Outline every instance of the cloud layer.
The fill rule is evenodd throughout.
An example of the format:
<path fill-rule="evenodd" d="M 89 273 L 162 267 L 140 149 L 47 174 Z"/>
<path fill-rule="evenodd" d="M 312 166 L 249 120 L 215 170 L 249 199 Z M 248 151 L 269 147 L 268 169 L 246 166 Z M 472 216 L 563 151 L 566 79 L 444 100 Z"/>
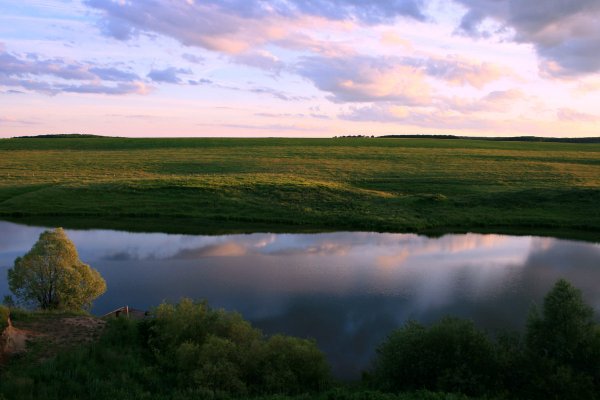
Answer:
<path fill-rule="evenodd" d="M 600 2 L 596 0 L 547 0 L 540 4 L 511 0 L 279 0 L 275 1 L 255 0 L 71 0 L 60 7 L 34 1 L 0 6 L 0 96 L 9 97 L 1 125 L 27 121 L 31 101 L 43 102 L 48 115 L 40 120 L 40 129 L 54 129 L 67 123 L 62 110 L 80 106 L 80 112 L 70 114 L 68 131 L 86 130 L 91 120 L 96 121 L 95 133 L 105 133 L 103 128 L 128 131 L 134 125 L 139 135 L 157 134 L 176 129 L 184 136 L 205 132 L 215 135 L 268 131 L 292 135 L 334 136 L 351 132 L 377 134 L 402 132 L 407 133 L 443 133 L 460 131 L 494 134 L 596 135 L 600 114 L 594 107 L 600 100 Z M 135 116 L 154 115 L 153 124 Z"/>
<path fill-rule="evenodd" d="M 455 56 L 433 58 L 401 57 L 377 57 L 357 55 L 347 55 L 343 57 L 319 56 L 304 57 L 295 68 L 298 73 L 314 83 L 317 88 L 330 94 L 329 98 L 335 102 L 372 102 L 391 101 L 407 105 L 422 105 L 430 103 L 433 86 L 432 79 L 439 80 L 451 86 L 470 86 L 481 89 L 490 83 L 513 74 L 509 69 L 487 63 L 481 63 Z"/>
<path fill-rule="evenodd" d="M 465 6 L 468 10 L 462 19 L 460 29 L 469 35 L 480 36 L 493 34 L 486 26 L 485 22 L 490 19 L 501 25 L 499 29 L 514 29 L 514 41 L 533 44 L 542 61 L 541 66 L 547 74 L 555 76 L 587 74 L 600 71 L 600 57 L 596 57 L 600 49 L 600 3 L 596 0 L 546 0 L 542 3 L 517 0 L 455 0 Z"/>
<path fill-rule="evenodd" d="M 16 87 L 32 91 L 53 95 L 63 92 L 68 93 L 90 93 L 114 95 L 135 93 L 144 95 L 149 89 L 139 76 L 130 71 L 108 66 L 100 66 L 96 64 L 68 60 L 60 58 L 47 59 L 37 54 L 31 53 L 24 55 L 10 53 L 0 48 L 0 85 L 8 87 Z"/>
<path fill-rule="evenodd" d="M 342 21 L 368 25 L 392 24 L 399 16 L 423 22 L 432 18 L 424 11 L 434 2 L 425 0 L 381 0 L 365 2 L 358 0 L 285 0 L 274 2 L 256 0 L 162 1 L 128 2 L 109 0 L 87 0 L 85 4 L 101 13 L 103 31 L 116 39 L 126 40 L 142 32 L 157 33 L 171 37 L 186 45 L 232 54 L 240 54 L 270 43 L 291 43 L 295 32 L 314 26 L 317 20 Z M 576 75 L 600 71 L 600 58 L 594 56 L 600 49 L 600 3 L 596 0 L 548 0 L 541 4 L 516 0 L 454 0 L 466 9 L 457 30 L 475 37 L 488 37 L 513 31 L 512 41 L 533 44 L 540 57 L 540 65 L 544 72 L 553 76 Z"/>
<path fill-rule="evenodd" d="M 193 45 L 234 54 L 242 52 L 255 45 L 285 37 L 289 28 L 300 27 L 309 17 L 335 21 L 349 20 L 367 24 L 375 24 L 393 21 L 396 17 L 405 17 L 420 20 L 425 20 L 423 0 L 375 0 L 367 2 L 359 0 L 283 0 L 275 2 L 267 2 L 259 0 L 205 0 L 201 1 L 151 0 L 140 2 L 129 2 L 109 0 L 86 0 L 86 4 L 102 13 L 105 18 L 102 23 L 105 33 L 118 39 L 124 40 L 143 32 L 155 32 L 172 37 L 187 45 Z"/>

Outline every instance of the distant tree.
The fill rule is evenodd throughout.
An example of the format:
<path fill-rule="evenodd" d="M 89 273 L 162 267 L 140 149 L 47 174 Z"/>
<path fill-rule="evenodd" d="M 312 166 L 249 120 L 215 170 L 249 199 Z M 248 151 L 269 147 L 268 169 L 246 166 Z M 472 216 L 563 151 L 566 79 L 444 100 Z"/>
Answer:
<path fill-rule="evenodd" d="M 17 258 L 14 263 L 14 267 L 8 270 L 8 281 L 10 290 L 14 293 L 17 298 L 25 302 L 32 302 L 42 309 L 78 310 L 90 307 L 93 300 L 106 291 L 106 283 L 97 271 L 80 260 L 75 246 L 61 227 L 50 231 L 43 232 L 31 250 L 22 257 Z"/>

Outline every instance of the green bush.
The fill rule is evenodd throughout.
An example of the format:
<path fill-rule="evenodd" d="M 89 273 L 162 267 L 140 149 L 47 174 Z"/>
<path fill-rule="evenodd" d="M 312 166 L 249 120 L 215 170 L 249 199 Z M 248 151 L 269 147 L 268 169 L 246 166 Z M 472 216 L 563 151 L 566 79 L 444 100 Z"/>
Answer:
<path fill-rule="evenodd" d="M 118 319 L 109 321 L 100 339 L 96 342 L 86 346 L 77 347 L 60 353 L 55 357 L 40 362 L 35 357 L 35 348 L 22 358 L 14 359 L 0 378 L 0 393 L 8 399 L 43 399 L 50 400 L 87 399 L 109 400 L 135 398 L 143 398 L 144 393 L 159 391 L 163 383 L 162 376 L 145 354 L 137 323 L 124 319 Z"/>
<path fill-rule="evenodd" d="M 262 352 L 258 369 L 263 391 L 267 393 L 292 393 L 317 392 L 329 386 L 329 367 L 314 341 L 279 335 L 270 338 L 262 347 Z"/>
<path fill-rule="evenodd" d="M 500 335 L 493 341 L 467 321 L 447 318 L 429 328 L 411 321 L 395 332 L 379 347 L 374 370 L 365 380 L 374 388 L 395 393 L 424 389 L 439 392 L 448 392 L 522 399 L 600 399 L 600 327 L 594 320 L 593 309 L 584 302 L 580 291 L 564 280 L 559 280 L 545 298 L 542 310 L 533 309 L 529 317 L 524 337 L 516 333 Z"/>
<path fill-rule="evenodd" d="M 532 311 L 524 337 L 516 333 L 501 335 L 492 340 L 468 321 L 446 318 L 428 327 L 411 321 L 392 333 L 379 348 L 374 368 L 364 380 L 369 386 L 359 385 L 331 389 L 329 367 L 314 341 L 278 335 L 267 338 L 238 314 L 211 309 L 206 302 L 183 300 L 177 304 L 163 304 L 156 309 L 152 318 L 139 322 L 123 318 L 109 321 L 100 339 L 91 344 L 59 353 L 56 357 L 40 362 L 32 349 L 22 358 L 15 357 L 0 373 L 0 398 L 63 400 L 84 398 L 105 399 L 215 399 L 248 398 L 276 400 L 417 400 L 466 399 L 470 396 L 507 399 L 600 399 L 600 332 L 590 307 L 584 303 L 580 292 L 565 281 L 559 281 L 546 297 L 541 311 Z M 14 321 L 26 321 L 31 315 L 14 309 Z M 5 307 L 0 307 L 0 316 L 9 310 Z"/>
<path fill-rule="evenodd" d="M 260 331 L 254 328 L 237 313 L 229 313 L 222 310 L 212 310 L 206 302 L 195 303 L 187 298 L 175 305 L 165 303 L 157 308 L 149 332 L 148 342 L 159 364 L 175 376 L 179 386 L 184 389 L 239 395 L 266 394 L 271 393 L 292 394 L 317 391 L 326 387 L 330 381 L 329 368 L 323 355 L 313 341 L 276 335 L 267 340 Z"/>
<path fill-rule="evenodd" d="M 0 334 L 8 325 L 8 320 L 10 313 L 10 312 L 9 308 L 3 305 L 0 305 Z"/>
<path fill-rule="evenodd" d="M 424 389 L 435 391 L 464 393 L 470 395 L 481 395 L 495 387 L 498 367 L 493 344 L 484 333 L 476 329 L 472 322 L 451 318 L 447 318 L 429 327 L 410 321 L 402 328 L 393 332 L 377 351 L 377 358 L 371 383 L 377 388 L 393 392 L 411 391 Z"/>
<path fill-rule="evenodd" d="M 289 395 L 312 393 L 327 388 L 330 381 L 328 365 L 313 341 L 277 335 L 267 339 L 238 314 L 211 309 L 206 302 L 195 303 L 190 300 L 183 300 L 177 305 L 163 304 L 157 308 L 152 318 L 142 321 L 120 318 L 109 320 L 101 337 L 94 343 L 62 351 L 55 357 L 39 362 L 33 347 L 24 357 L 14 359 L 5 371 L 0 371 L 0 395 L 12 399 L 78 399 L 83 398 L 106 399 L 191 399 L 195 398 L 224 399 L 252 396 Z"/>

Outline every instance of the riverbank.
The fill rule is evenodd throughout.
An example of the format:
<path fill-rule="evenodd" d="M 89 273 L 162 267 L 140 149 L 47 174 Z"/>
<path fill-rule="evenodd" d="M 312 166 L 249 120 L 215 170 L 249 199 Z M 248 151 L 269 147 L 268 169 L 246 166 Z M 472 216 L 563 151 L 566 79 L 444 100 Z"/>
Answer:
<path fill-rule="evenodd" d="M 0 219 L 22 223 L 58 225 L 70 228 L 103 228 L 180 233 L 214 234 L 263 231 L 284 232 L 346 231 L 411 232 L 430 234 L 468 231 L 546 235 L 595 241 L 600 239 L 600 144 L 588 144 L 422 139 L 137 139 L 113 138 L 44 138 L 0 140 Z"/>
<path fill-rule="evenodd" d="M 81 323 L 68 325 L 67 336 L 79 338 L 79 345 L 60 346 L 49 340 L 30 344 L 25 353 L 12 359 L 0 372 L 0 398 L 37 399 L 93 398 L 98 399 L 190 399 L 195 398 L 222 399 L 375 399 L 380 400 L 497 399 L 596 399 L 599 386 L 597 368 L 600 357 L 600 336 L 593 310 L 584 300 L 581 292 L 565 280 L 558 280 L 545 297 L 541 307 L 530 313 L 525 331 L 492 335 L 478 328 L 472 321 L 450 317 L 425 325 L 412 321 L 397 327 L 379 346 L 371 367 L 366 370 L 359 381 L 341 383 L 332 378 L 329 367 L 315 340 L 277 334 L 267 336 L 243 319 L 240 314 L 210 308 L 207 302 L 184 299 L 176 304 L 160 304 L 147 319 L 111 318 L 106 322 L 90 317 L 50 318 L 62 327 L 68 322 L 85 320 L 86 331 L 75 334 L 74 326 L 81 328 Z M 32 320 L 49 319 L 46 314 L 37 312 L 25 316 Z"/>

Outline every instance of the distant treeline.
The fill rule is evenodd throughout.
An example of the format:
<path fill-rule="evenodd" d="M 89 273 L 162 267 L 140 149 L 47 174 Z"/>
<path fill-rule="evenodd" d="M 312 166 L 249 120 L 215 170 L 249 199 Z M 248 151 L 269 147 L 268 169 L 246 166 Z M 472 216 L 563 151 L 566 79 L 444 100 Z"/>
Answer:
<path fill-rule="evenodd" d="M 334 136 L 334 139 L 343 138 L 375 138 L 375 136 L 374 135 L 368 136 L 370 135 L 342 135 L 340 136 Z"/>
<path fill-rule="evenodd" d="M 455 140 L 463 139 L 464 140 L 510 141 L 511 142 L 546 142 L 569 143 L 600 143 L 600 137 L 569 138 L 551 137 L 524 136 L 508 137 L 477 137 L 450 135 L 409 134 L 405 135 L 387 135 L 379 136 L 358 134 L 356 135 L 346 135 L 334 136 L 335 139 L 358 138 L 389 138 L 412 139 L 432 139 Z M 72 139 L 79 138 L 109 138 L 106 136 L 87 134 L 74 133 L 70 134 L 49 134 L 14 137 L 19 139 L 26 138 L 36 138 L 40 139 L 51 138 L 68 138 Z"/>
<path fill-rule="evenodd" d="M 98 135 L 86 134 L 73 133 L 71 134 L 48 134 L 38 135 L 26 136 L 22 136 L 14 137 L 19 139 L 24 138 L 105 138 L 105 136 Z"/>
<path fill-rule="evenodd" d="M 424 134 L 422 135 L 416 134 L 418 135 L 390 135 L 378 136 L 378 138 L 400 138 L 411 139 L 415 138 L 419 139 L 456 139 L 477 140 L 525 142 L 547 142 L 570 143 L 600 143 L 600 137 L 569 138 L 546 137 L 528 136 L 504 137 L 474 137 L 450 135 L 428 135 Z M 364 137 L 359 135 L 357 136 L 341 136 L 344 137 Z"/>

